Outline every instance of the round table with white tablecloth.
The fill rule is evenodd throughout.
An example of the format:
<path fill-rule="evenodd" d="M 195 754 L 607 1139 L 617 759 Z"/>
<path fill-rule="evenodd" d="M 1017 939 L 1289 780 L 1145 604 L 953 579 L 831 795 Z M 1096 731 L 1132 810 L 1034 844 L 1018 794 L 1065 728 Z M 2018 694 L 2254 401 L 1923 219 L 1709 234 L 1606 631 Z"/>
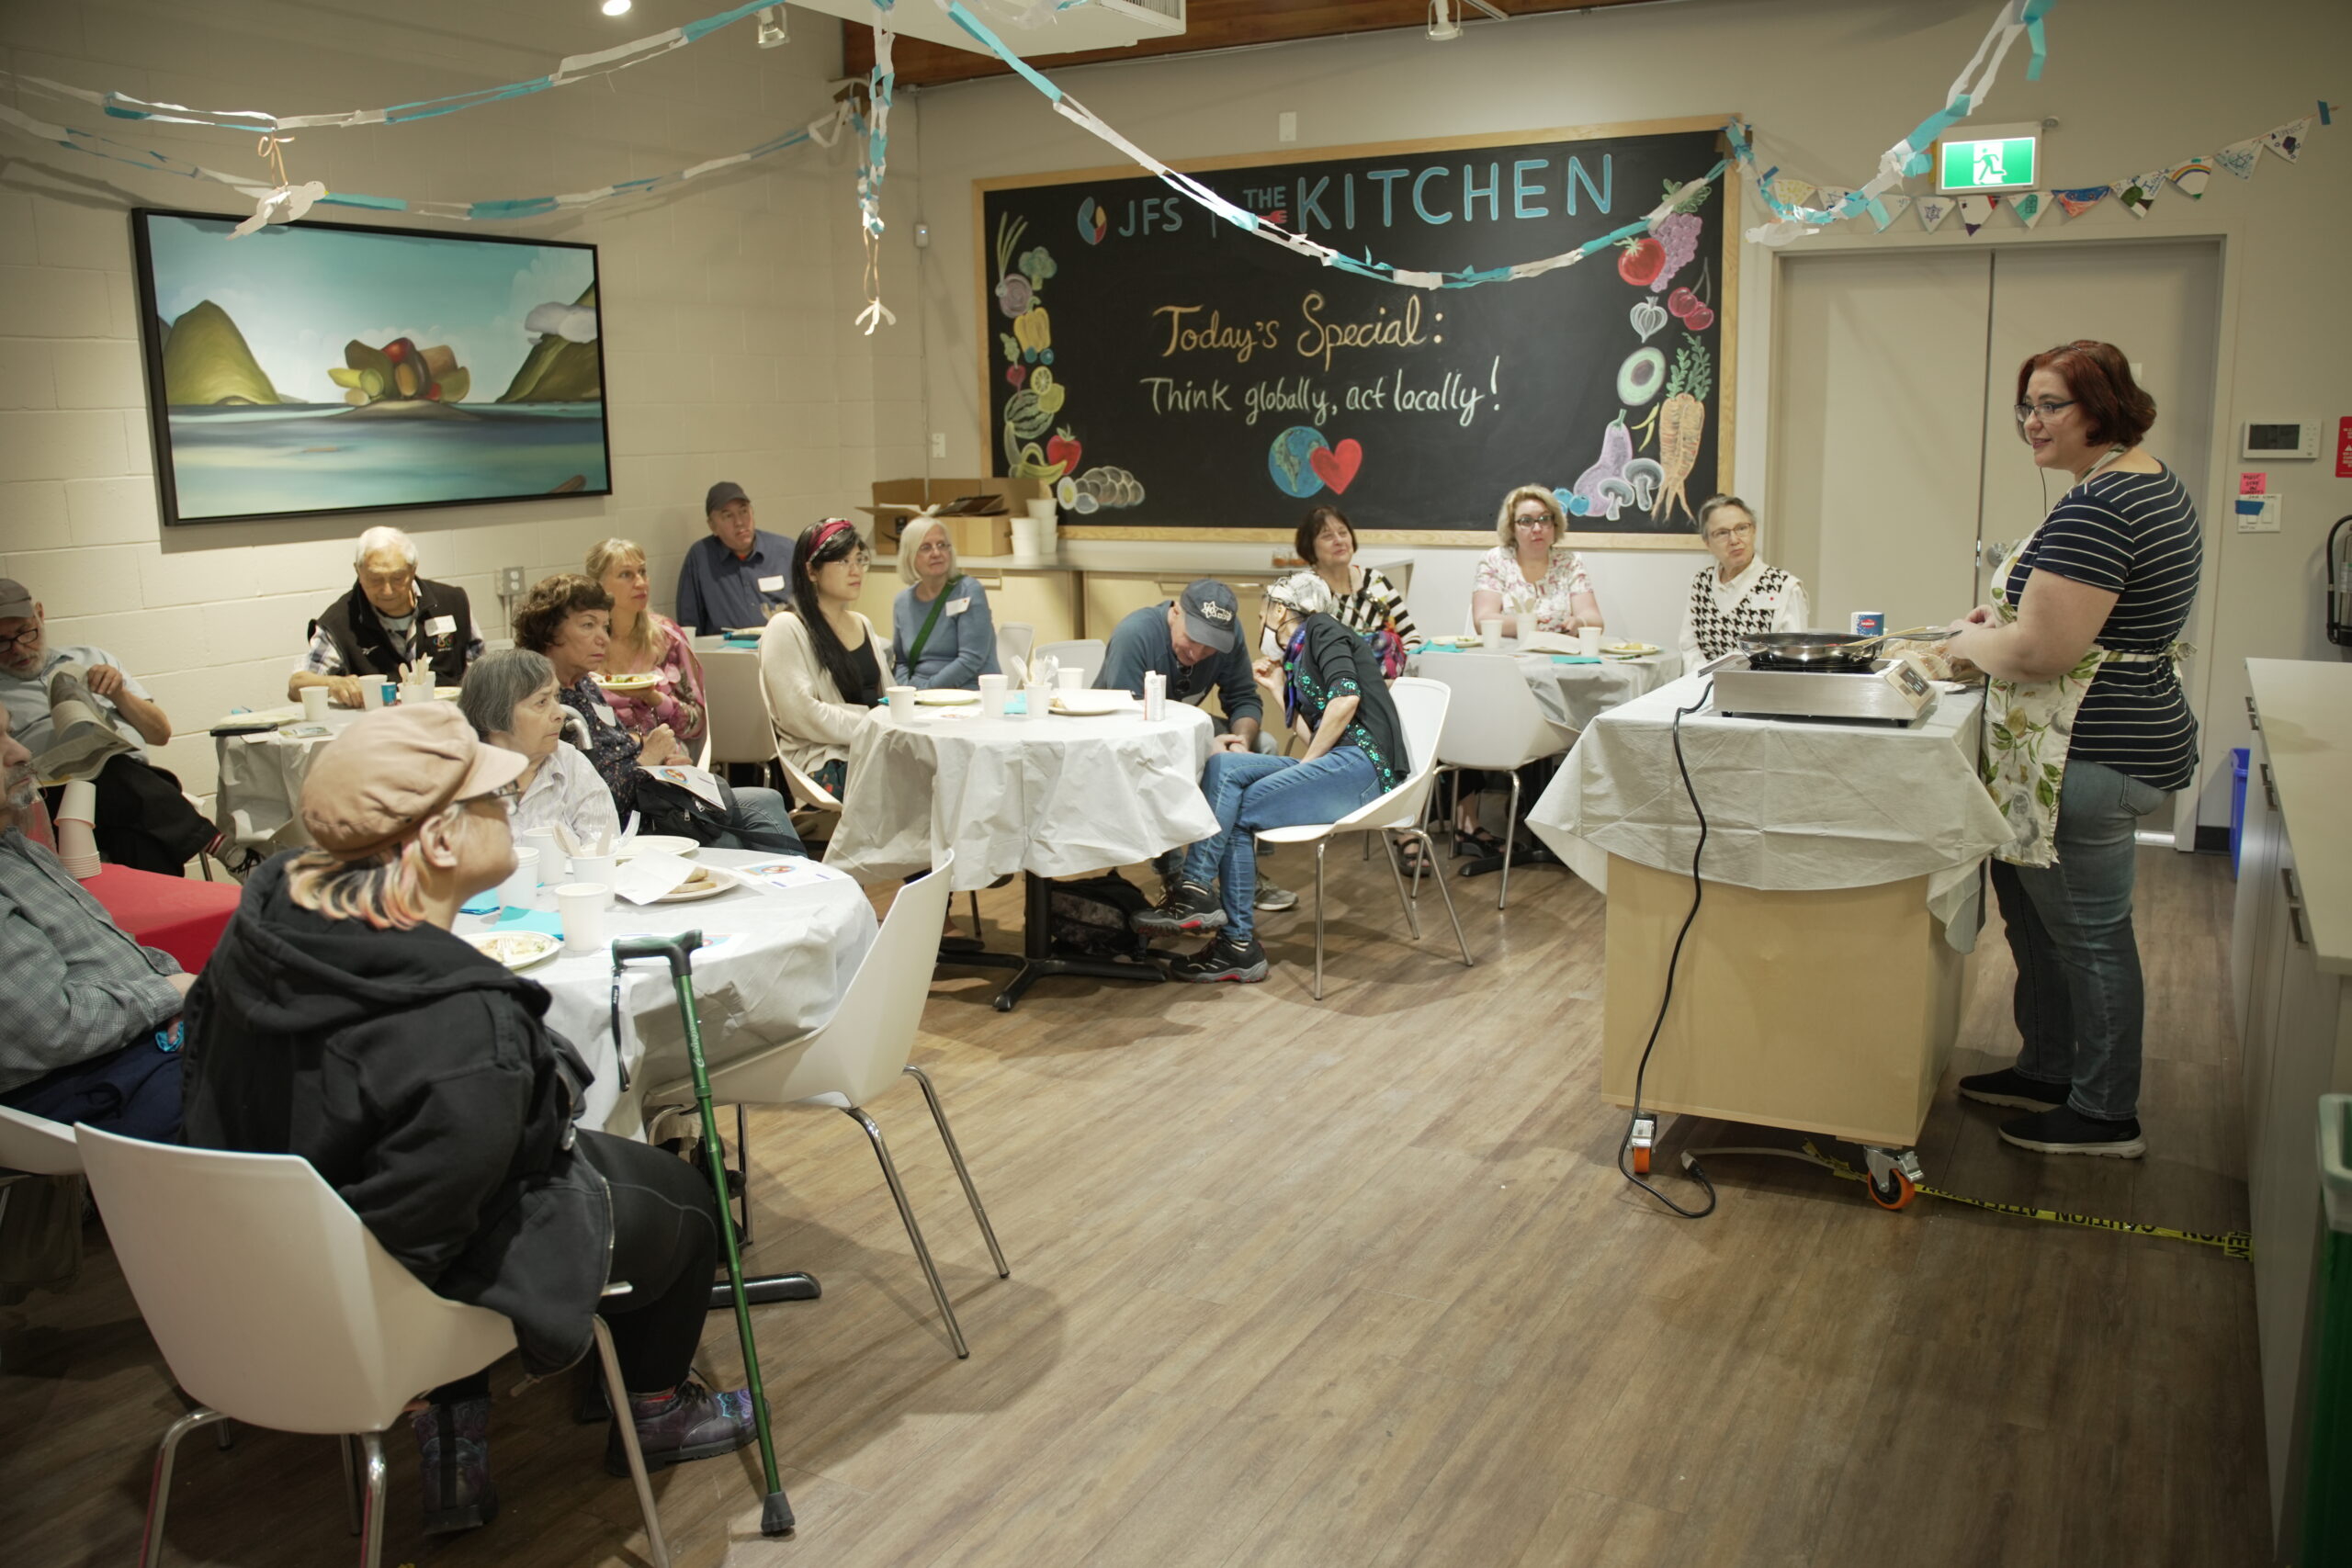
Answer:
<path fill-rule="evenodd" d="M 873 906 L 857 882 L 818 863 L 751 852 L 704 848 L 696 856 L 702 863 L 733 867 L 787 863 L 781 882 L 763 879 L 703 899 L 638 906 L 621 900 L 605 912 L 605 946 L 589 954 L 562 953 L 525 972 L 550 993 L 547 1022 L 573 1043 L 594 1074 L 581 1123 L 625 1135 L 638 1135 L 643 1089 L 688 1076 L 683 1032 L 669 972 L 657 964 L 635 964 L 626 972 L 618 1001 L 620 1037 L 616 1043 L 612 941 L 626 935 L 701 930 L 707 942 L 693 957 L 693 976 L 707 1062 L 714 1066 L 804 1034 L 831 1016 L 878 931 Z M 544 888 L 535 903 L 552 910 L 555 900 Z"/>
<path fill-rule="evenodd" d="M 1670 651 L 1631 658 L 1603 656 L 1597 660 L 1537 652 L 1520 652 L 1509 638 L 1497 651 L 1510 654 L 1548 719 L 1579 732 L 1602 712 L 1640 696 L 1679 676 L 1681 667 L 1680 656 Z M 1422 660 L 1447 656 L 1453 650 L 1438 644 L 1418 649 L 1409 664 L 1410 672 L 1420 673 Z"/>
<path fill-rule="evenodd" d="M 851 747 L 842 819 L 828 849 L 826 864 L 865 881 L 889 880 L 926 871 L 954 852 L 953 889 L 975 891 L 1016 873 L 1028 878 L 1023 955 L 943 954 L 943 962 L 983 962 L 1022 969 L 996 1003 L 1008 1010 L 1036 977 L 1055 973 L 1156 979 L 1158 971 L 1136 964 L 1058 958 L 1050 953 L 1046 882 L 1134 863 L 1211 836 L 1217 825 L 1198 784 L 1215 739 L 1212 722 L 1200 709 L 1171 702 L 1158 720 L 1144 718 L 1140 706 L 1104 715 L 986 717 L 977 706 L 920 706 L 905 720 L 877 707 Z"/>
<path fill-rule="evenodd" d="M 327 734 L 295 734 L 290 731 L 305 728 L 300 706 L 283 706 L 229 716 L 215 726 L 217 773 L 214 825 L 232 843 L 267 854 L 311 842 L 298 818 L 302 784 L 317 751 L 359 716 L 359 709 L 333 708 L 322 724 Z M 243 730 L 245 725 L 271 727 Z"/>

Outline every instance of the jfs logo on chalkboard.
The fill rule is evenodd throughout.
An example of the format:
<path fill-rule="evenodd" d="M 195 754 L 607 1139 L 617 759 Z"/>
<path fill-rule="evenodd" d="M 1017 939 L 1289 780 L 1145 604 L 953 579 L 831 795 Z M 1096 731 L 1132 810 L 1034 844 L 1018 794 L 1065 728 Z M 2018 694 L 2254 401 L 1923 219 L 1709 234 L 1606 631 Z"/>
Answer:
<path fill-rule="evenodd" d="M 1291 530 L 1303 501 L 1343 495 L 1359 528 L 1475 531 L 1492 527 L 1498 499 L 1517 485 L 1538 482 L 1560 497 L 1572 534 L 1696 541 L 1695 502 L 1716 490 L 1730 412 L 1728 365 L 1736 250 L 1724 222 L 1722 179 L 1703 185 L 1652 230 L 1531 276 L 1471 284 L 1471 275 L 1560 254 L 1624 226 L 1719 163 L 1718 118 L 1589 138 L 1569 134 L 1326 153 L 1285 163 L 1187 171 L 1238 207 L 1362 258 L 1447 276 L 1449 286 L 1430 291 L 1333 270 L 1246 237 L 1159 179 L 1080 176 L 981 183 L 988 398 L 996 471 L 1048 481 L 1078 522 Z"/>

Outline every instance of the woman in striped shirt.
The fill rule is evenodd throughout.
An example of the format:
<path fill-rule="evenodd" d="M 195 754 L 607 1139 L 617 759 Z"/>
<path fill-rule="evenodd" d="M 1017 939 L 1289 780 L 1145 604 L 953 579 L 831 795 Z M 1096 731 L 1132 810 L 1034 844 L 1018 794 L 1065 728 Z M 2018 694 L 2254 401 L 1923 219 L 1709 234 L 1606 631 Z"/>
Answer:
<path fill-rule="evenodd" d="M 2002 1126 L 2005 1141 L 2037 1152 L 2138 1156 L 2145 1151 L 2137 1117 L 2144 996 L 2132 917 L 2136 826 L 2194 781 L 2198 732 L 2174 663 L 2201 578 L 2201 534 L 2194 504 L 2177 476 L 2140 445 L 2157 412 L 2117 347 L 2081 340 L 2032 356 L 2019 368 L 2015 415 L 2038 468 L 2067 476 L 2071 488 L 1995 576 L 1996 599 L 1954 627 L 1947 651 L 1988 674 L 1987 779 L 2017 836 L 1996 854 L 1991 874 L 2018 974 L 2014 1009 L 2023 1044 L 2013 1067 L 1961 1079 L 1963 1097 L 2036 1112 Z"/>
<path fill-rule="evenodd" d="M 1303 587 L 1308 579 L 1321 584 L 1321 592 L 1309 588 L 1300 602 L 1328 613 L 1351 630 L 1374 639 L 1389 679 L 1402 672 L 1403 654 L 1419 648 L 1422 640 L 1398 591 L 1381 571 L 1356 564 L 1357 543 L 1351 524 L 1338 508 L 1326 505 L 1312 508 L 1299 525 L 1295 536 L 1295 552 L 1310 565 L 1288 581 Z"/>

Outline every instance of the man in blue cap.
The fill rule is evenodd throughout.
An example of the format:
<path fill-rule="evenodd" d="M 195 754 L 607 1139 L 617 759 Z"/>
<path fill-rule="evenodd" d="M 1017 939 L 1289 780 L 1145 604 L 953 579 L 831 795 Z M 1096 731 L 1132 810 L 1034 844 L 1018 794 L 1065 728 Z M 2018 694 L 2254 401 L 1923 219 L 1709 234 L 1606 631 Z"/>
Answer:
<path fill-rule="evenodd" d="M 746 491 L 733 481 L 719 481 L 706 493 L 706 518 L 710 536 L 690 547 L 682 563 L 676 594 L 676 620 L 699 635 L 714 635 L 733 627 L 759 627 L 791 603 L 791 541 L 757 527 Z"/>

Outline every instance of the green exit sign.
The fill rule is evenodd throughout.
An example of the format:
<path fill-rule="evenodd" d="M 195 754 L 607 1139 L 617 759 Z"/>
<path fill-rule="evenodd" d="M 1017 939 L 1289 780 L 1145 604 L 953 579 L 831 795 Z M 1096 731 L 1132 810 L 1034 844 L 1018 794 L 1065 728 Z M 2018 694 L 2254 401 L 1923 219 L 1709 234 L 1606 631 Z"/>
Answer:
<path fill-rule="evenodd" d="M 1938 143 L 1938 190 L 1940 195 L 2024 192 L 2044 183 L 2040 166 L 2038 139 L 2033 128 L 1988 128 L 1977 136 L 1965 140 L 1947 138 Z"/>

